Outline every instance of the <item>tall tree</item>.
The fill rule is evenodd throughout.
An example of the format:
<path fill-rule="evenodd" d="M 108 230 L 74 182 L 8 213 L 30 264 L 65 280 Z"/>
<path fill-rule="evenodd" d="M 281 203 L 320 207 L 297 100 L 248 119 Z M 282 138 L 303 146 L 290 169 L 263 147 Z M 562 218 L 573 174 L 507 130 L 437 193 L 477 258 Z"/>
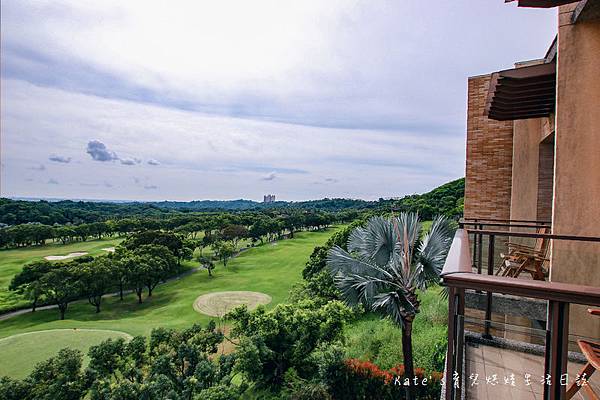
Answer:
<path fill-rule="evenodd" d="M 231 241 L 236 248 L 239 241 L 240 240 L 248 236 L 248 230 L 245 226 L 236 224 L 229 224 L 222 229 L 221 234 L 222 239 L 227 241 Z"/>
<path fill-rule="evenodd" d="M 283 219 L 283 227 L 289 231 L 290 238 L 293 238 L 296 230 L 303 226 L 305 219 L 304 215 L 299 212 L 295 211 L 287 215 Z"/>
<path fill-rule="evenodd" d="M 130 252 L 123 247 L 119 246 L 113 254 L 109 254 L 108 257 L 112 260 L 111 264 L 113 280 L 119 290 L 119 295 L 121 302 L 123 299 L 124 289 L 128 286 L 128 269 L 130 265 L 127 258 L 130 256 Z"/>
<path fill-rule="evenodd" d="M 113 272 L 112 261 L 106 256 L 99 257 L 91 262 L 81 264 L 77 266 L 83 294 L 87 296 L 88 302 L 96 308 L 96 313 L 99 313 L 103 296 L 108 292 L 115 282 Z"/>
<path fill-rule="evenodd" d="M 65 263 L 54 263 L 44 260 L 36 261 L 24 266 L 20 273 L 14 276 L 9 285 L 9 290 L 15 291 L 26 294 L 32 302 L 32 311 L 35 312 L 41 293 L 39 281 L 42 276 L 52 270 L 64 267 Z"/>
<path fill-rule="evenodd" d="M 377 217 L 370 218 L 365 226 L 356 228 L 350 235 L 347 251 L 336 245 L 329 251 L 327 264 L 335 279 L 336 284 L 348 304 L 355 305 L 362 304 L 367 308 L 389 317 L 401 328 L 403 359 L 406 375 L 410 377 L 414 376 L 414 370 L 412 348 L 412 325 L 420 306 L 417 290 L 425 290 L 428 285 L 438 281 L 452 238 L 452 231 L 449 221 L 443 217 L 436 218 L 428 232 L 424 234 L 417 213 L 403 213 L 398 217 L 387 218 Z M 409 399 L 414 398 L 413 390 L 409 387 L 407 395 Z"/>
<path fill-rule="evenodd" d="M 143 262 L 140 267 L 143 274 L 143 281 L 148 290 L 148 297 L 151 297 L 154 289 L 158 283 L 165 280 L 170 276 L 175 274 L 177 269 L 177 261 L 171 252 L 167 247 L 160 245 L 143 245 L 133 251 L 133 254 L 139 257 Z"/>
<path fill-rule="evenodd" d="M 52 303 L 58 306 L 60 314 L 60 319 L 64 320 L 67 307 L 70 302 L 77 299 L 81 294 L 81 285 L 79 273 L 77 267 L 73 266 L 66 266 L 62 268 L 55 269 L 47 273 L 40 278 L 40 292 Z"/>
<path fill-rule="evenodd" d="M 218 241 L 212 245 L 213 250 L 218 259 L 223 262 L 225 268 L 229 260 L 236 253 L 236 249 L 231 242 Z"/>
<path fill-rule="evenodd" d="M 142 231 L 132 235 L 125 240 L 122 244 L 124 247 L 130 250 L 134 250 L 145 245 L 159 245 L 167 247 L 176 258 L 178 263 L 182 261 L 186 255 L 184 248 L 184 243 L 181 237 L 175 233 L 155 230 L 149 230 L 145 231 Z"/>
<path fill-rule="evenodd" d="M 210 277 L 212 277 L 212 270 L 214 270 L 215 266 L 215 264 L 213 260 L 209 257 L 199 255 L 198 260 L 200 263 L 201 267 L 207 270 Z"/>
<path fill-rule="evenodd" d="M 147 260 L 142 256 L 130 253 L 123 257 L 120 261 L 126 271 L 126 279 L 127 283 L 135 292 L 138 298 L 138 303 L 142 304 L 142 295 L 145 284 L 145 275 L 150 266 L 147 265 Z"/>

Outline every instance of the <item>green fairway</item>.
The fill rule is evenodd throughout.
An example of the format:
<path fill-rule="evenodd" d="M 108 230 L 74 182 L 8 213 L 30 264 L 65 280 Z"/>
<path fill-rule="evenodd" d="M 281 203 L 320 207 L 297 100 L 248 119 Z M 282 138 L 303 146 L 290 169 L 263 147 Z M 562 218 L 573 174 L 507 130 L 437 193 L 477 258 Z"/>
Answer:
<path fill-rule="evenodd" d="M 130 335 L 122 332 L 103 330 L 59 329 L 61 330 L 49 330 L 15 335 L 4 339 L 0 339 L 0 352 L 3 362 L 0 363 L 0 376 L 8 376 L 21 379 L 27 376 L 35 365 L 55 355 L 60 349 L 68 347 L 79 350 L 85 354 L 90 347 L 110 338 L 120 338 L 131 339 Z M 84 361 L 84 367 L 89 360 L 86 355 Z"/>
<path fill-rule="evenodd" d="M 41 260 L 46 256 L 65 255 L 75 252 L 86 252 L 93 256 L 107 253 L 101 249 L 115 246 L 123 240 L 122 238 L 107 238 L 109 239 L 91 240 L 84 242 L 79 242 L 63 245 L 56 243 L 48 244 L 44 246 L 36 246 L 19 249 L 4 250 L 0 250 L 0 313 L 28 304 L 28 301 L 18 294 L 8 290 L 8 286 L 13 276 L 22 270 L 23 265 L 36 260 Z"/>
<path fill-rule="evenodd" d="M 210 278 L 205 271 L 199 271 L 180 279 L 158 286 L 150 299 L 144 297 L 144 304 L 137 304 L 134 295 L 130 294 L 122 302 L 116 297 L 108 297 L 103 301 L 102 310 L 98 315 L 86 301 L 80 301 L 69 305 L 65 321 L 59 321 L 58 310 L 46 310 L 22 315 L 6 320 L 0 321 L 0 338 L 29 331 L 64 328 L 85 328 L 118 330 L 134 335 L 146 335 L 154 328 L 159 326 L 177 328 L 187 327 L 196 322 L 206 323 L 212 318 L 196 312 L 193 308 L 194 301 L 202 294 L 221 291 L 253 291 L 268 294 L 272 299 L 269 308 L 285 300 L 292 285 L 301 279 L 301 272 L 314 247 L 323 244 L 337 228 L 333 228 L 326 231 L 297 233 L 294 239 L 284 240 L 249 249 L 230 261 L 225 269 L 220 263 Z M 99 247 L 105 247 L 105 243 Z"/>

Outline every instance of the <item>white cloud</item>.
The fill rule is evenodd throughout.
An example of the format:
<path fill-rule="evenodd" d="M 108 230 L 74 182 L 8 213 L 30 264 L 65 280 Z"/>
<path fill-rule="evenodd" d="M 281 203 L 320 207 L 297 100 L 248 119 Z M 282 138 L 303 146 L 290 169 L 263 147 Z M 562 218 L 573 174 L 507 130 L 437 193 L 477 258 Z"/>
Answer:
<path fill-rule="evenodd" d="M 3 169 L 4 190 L 13 195 L 41 195 L 42 187 L 24 183 L 20 177 L 38 160 L 46 158 L 48 153 L 64 154 L 81 160 L 76 167 L 62 168 L 48 166 L 50 174 L 60 173 L 61 179 L 68 182 L 110 181 L 115 192 L 99 191 L 97 187 L 60 185 L 51 195 L 62 197 L 94 198 L 98 197 L 139 199 L 260 198 L 264 191 L 275 191 L 281 199 L 303 199 L 330 196 L 375 198 L 425 190 L 463 174 L 464 139 L 462 133 L 450 138 L 442 138 L 417 132 L 335 129 L 214 116 L 119 100 L 113 100 L 39 87 L 19 81 L 2 80 L 2 103 L 3 139 L 2 158 L 7 167 Z M 161 154 L 161 169 L 143 162 L 136 167 L 136 176 L 146 184 L 134 185 L 121 163 L 96 161 L 91 157 L 82 157 L 88 149 L 91 137 L 96 141 L 92 153 L 103 159 L 119 159 L 120 154 L 136 154 L 141 159 L 150 160 L 157 154 Z M 332 175 L 340 181 L 334 185 L 314 186 L 313 181 Z M 260 180 L 272 173 L 285 178 L 268 181 Z M 144 191 L 144 186 L 158 186 L 160 190 Z"/>
<path fill-rule="evenodd" d="M 221 114 L 254 116 L 298 123 L 366 128 L 416 126 L 449 130 L 463 126 L 465 76 L 503 68 L 518 60 L 543 56 L 556 31 L 555 11 L 518 9 L 495 1 L 457 2 L 354 2 L 339 0 L 282 1 L 278 0 L 197 2 L 186 1 L 160 2 L 110 0 L 99 2 L 59 0 L 51 2 L 2 2 L 2 40 L 6 71 L 33 81 L 66 86 L 93 93 L 180 105 Z M 511 20 L 511 30 L 506 29 L 506 20 Z"/>
<path fill-rule="evenodd" d="M 124 165 L 134 165 L 139 164 L 139 161 L 137 159 L 131 158 L 122 158 L 121 160 L 120 158 L 120 163 Z"/>
<path fill-rule="evenodd" d="M 119 158 L 115 152 L 108 150 L 105 144 L 97 140 L 92 140 L 88 142 L 86 151 L 95 161 L 99 161 L 103 162 L 112 161 L 118 160 Z M 135 163 L 131 159 L 132 164 Z"/>
<path fill-rule="evenodd" d="M 466 77 L 508 67 L 515 61 L 543 56 L 557 28 L 555 11 L 518 9 L 499 2 L 351 2 L 340 0 L 179 2 L 55 0 L 1 2 L 3 79 L 2 83 L 2 191 L 8 195 L 91 198 L 102 197 L 140 199 L 256 198 L 273 191 L 282 199 L 303 199 L 330 196 L 378 198 L 422 191 L 464 174 L 464 146 Z M 48 159 L 48 154 L 58 154 L 72 163 L 47 163 L 47 177 L 28 184 L 22 179 L 30 167 Z M 61 185 L 41 185 L 48 176 L 60 177 Z M 130 168 L 122 165 L 134 165 L 138 181 L 132 185 Z M 68 182 L 96 182 L 93 187 Z"/>
<path fill-rule="evenodd" d="M 55 155 L 52 155 L 49 157 L 49 161 L 51 161 L 59 163 L 70 163 L 71 161 L 71 157 L 67 157 Z"/>
<path fill-rule="evenodd" d="M 277 174 L 274 172 L 270 172 L 261 178 L 261 180 L 266 181 L 272 181 L 276 179 L 277 178 Z"/>

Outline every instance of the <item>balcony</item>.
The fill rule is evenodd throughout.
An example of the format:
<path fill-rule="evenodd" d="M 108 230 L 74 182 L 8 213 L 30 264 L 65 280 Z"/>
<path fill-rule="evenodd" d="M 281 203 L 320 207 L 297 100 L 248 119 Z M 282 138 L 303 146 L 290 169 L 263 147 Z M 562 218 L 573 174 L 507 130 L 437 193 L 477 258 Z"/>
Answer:
<path fill-rule="evenodd" d="M 550 223 L 541 221 L 520 221 L 462 220 L 456 233 L 442 273 L 442 283 L 448 287 L 449 297 L 448 342 L 444 395 L 446 399 L 566 399 L 568 386 L 577 381 L 581 389 L 571 398 L 591 398 L 590 389 L 600 395 L 600 372 L 579 380 L 586 361 L 577 344 L 578 339 L 600 340 L 596 337 L 588 338 L 569 332 L 570 311 L 578 305 L 600 308 L 600 288 L 559 282 L 549 282 L 547 277 L 527 271 L 517 277 L 501 276 L 499 269 L 510 246 L 516 241 L 533 243 L 545 239 L 550 247 L 559 241 L 588 243 L 595 252 L 600 238 L 553 234 L 547 233 Z"/>

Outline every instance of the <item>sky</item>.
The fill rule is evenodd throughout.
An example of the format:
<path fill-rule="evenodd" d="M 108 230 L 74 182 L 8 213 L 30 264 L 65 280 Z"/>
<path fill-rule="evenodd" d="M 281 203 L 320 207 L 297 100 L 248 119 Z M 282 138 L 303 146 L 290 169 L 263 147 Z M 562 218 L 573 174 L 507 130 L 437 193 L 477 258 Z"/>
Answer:
<path fill-rule="evenodd" d="M 523 9 L 499 0 L 249 1 L 1 1 L 1 156 L 0 195 L 4 197 L 30 197 L 133 200 L 258 199 L 271 192 L 280 200 L 302 200 L 332 197 L 375 199 L 423 192 L 464 175 L 467 77 L 512 67 L 515 62 L 543 57 L 556 34 L 556 10 Z"/>

